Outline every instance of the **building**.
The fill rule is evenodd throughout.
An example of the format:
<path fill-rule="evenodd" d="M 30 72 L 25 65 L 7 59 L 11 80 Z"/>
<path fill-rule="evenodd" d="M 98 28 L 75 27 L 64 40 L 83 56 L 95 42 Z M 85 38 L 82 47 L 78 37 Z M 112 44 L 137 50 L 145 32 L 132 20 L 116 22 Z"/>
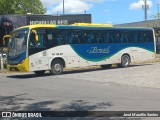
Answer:
<path fill-rule="evenodd" d="M 28 15 L 0 15 L 0 47 L 4 47 L 3 44 L 3 39 L 4 35 L 10 34 L 12 30 L 16 29 L 17 27 L 26 26 L 24 25 L 43 24 L 48 24 L 65 25 L 77 23 L 83 23 L 81 22 L 87 23 L 91 23 L 91 14 L 74 14 L 58 15 L 34 15 L 30 14 Z"/>
<path fill-rule="evenodd" d="M 160 27 L 160 20 L 148 20 L 146 21 L 134 22 L 130 23 L 118 24 L 117 24 L 113 26 L 122 27 L 148 27 L 155 28 Z"/>

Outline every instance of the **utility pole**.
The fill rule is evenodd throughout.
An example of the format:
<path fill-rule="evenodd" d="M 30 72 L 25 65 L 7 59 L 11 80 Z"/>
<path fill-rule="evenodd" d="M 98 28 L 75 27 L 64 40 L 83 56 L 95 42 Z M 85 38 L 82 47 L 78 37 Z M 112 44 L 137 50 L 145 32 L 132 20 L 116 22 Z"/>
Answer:
<path fill-rule="evenodd" d="M 144 5 L 142 5 L 143 10 L 144 8 L 145 21 L 147 21 L 147 11 L 149 8 L 148 3 L 147 5 L 147 0 L 144 0 Z"/>
<path fill-rule="evenodd" d="M 158 1 L 157 6 L 158 12 L 157 15 L 159 21 L 160 18 L 160 13 L 159 9 L 160 3 Z"/>
<path fill-rule="evenodd" d="M 63 1 L 63 16 L 65 14 L 64 7 L 64 0 Z"/>

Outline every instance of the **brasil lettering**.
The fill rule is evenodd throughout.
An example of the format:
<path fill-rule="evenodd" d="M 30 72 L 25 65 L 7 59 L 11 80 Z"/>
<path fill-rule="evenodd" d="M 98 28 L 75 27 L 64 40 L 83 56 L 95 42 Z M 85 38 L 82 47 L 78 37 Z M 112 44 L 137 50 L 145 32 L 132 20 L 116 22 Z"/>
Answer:
<path fill-rule="evenodd" d="M 93 47 L 92 46 L 90 50 L 87 50 L 87 53 L 93 54 L 100 53 L 100 54 L 105 53 L 109 53 L 110 51 L 111 46 L 107 47 L 109 48 L 103 48 Z"/>
<path fill-rule="evenodd" d="M 2 112 L 1 115 L 3 116 L 0 116 L 5 118 L 8 117 L 12 118 L 10 117 L 15 118 L 29 118 L 42 117 L 42 115 L 39 111 L 38 113 L 32 112 Z"/>

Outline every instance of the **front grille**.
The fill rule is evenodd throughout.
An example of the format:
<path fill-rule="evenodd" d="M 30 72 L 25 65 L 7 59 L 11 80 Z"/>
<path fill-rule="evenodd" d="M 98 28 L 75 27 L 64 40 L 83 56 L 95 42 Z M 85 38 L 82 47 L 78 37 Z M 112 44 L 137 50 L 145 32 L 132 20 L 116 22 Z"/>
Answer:
<path fill-rule="evenodd" d="M 12 60 L 8 60 L 8 64 L 11 65 L 18 65 L 20 63 L 18 61 L 14 60 L 10 61 Z"/>
<path fill-rule="evenodd" d="M 10 67 L 10 71 L 20 71 L 18 68 L 14 67 Z"/>

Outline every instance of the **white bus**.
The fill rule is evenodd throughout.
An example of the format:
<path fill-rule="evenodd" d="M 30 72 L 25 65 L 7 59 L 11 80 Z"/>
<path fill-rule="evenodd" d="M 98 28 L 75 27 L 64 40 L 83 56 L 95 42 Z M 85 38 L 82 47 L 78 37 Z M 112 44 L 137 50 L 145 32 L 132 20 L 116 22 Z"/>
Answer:
<path fill-rule="evenodd" d="M 96 65 L 100 66 L 104 69 L 111 67 L 112 64 L 117 64 L 122 67 L 128 67 L 131 62 L 144 61 L 154 59 L 155 55 L 155 40 L 154 33 L 153 29 L 149 28 L 130 28 L 112 27 L 112 25 L 94 24 L 76 24 L 64 26 L 54 25 L 35 25 L 25 26 L 17 29 L 12 32 L 9 44 L 8 61 L 7 69 L 10 71 L 33 71 L 37 74 L 42 74 L 46 71 L 50 71 L 51 74 L 61 74 L 64 68 L 73 68 Z"/>

